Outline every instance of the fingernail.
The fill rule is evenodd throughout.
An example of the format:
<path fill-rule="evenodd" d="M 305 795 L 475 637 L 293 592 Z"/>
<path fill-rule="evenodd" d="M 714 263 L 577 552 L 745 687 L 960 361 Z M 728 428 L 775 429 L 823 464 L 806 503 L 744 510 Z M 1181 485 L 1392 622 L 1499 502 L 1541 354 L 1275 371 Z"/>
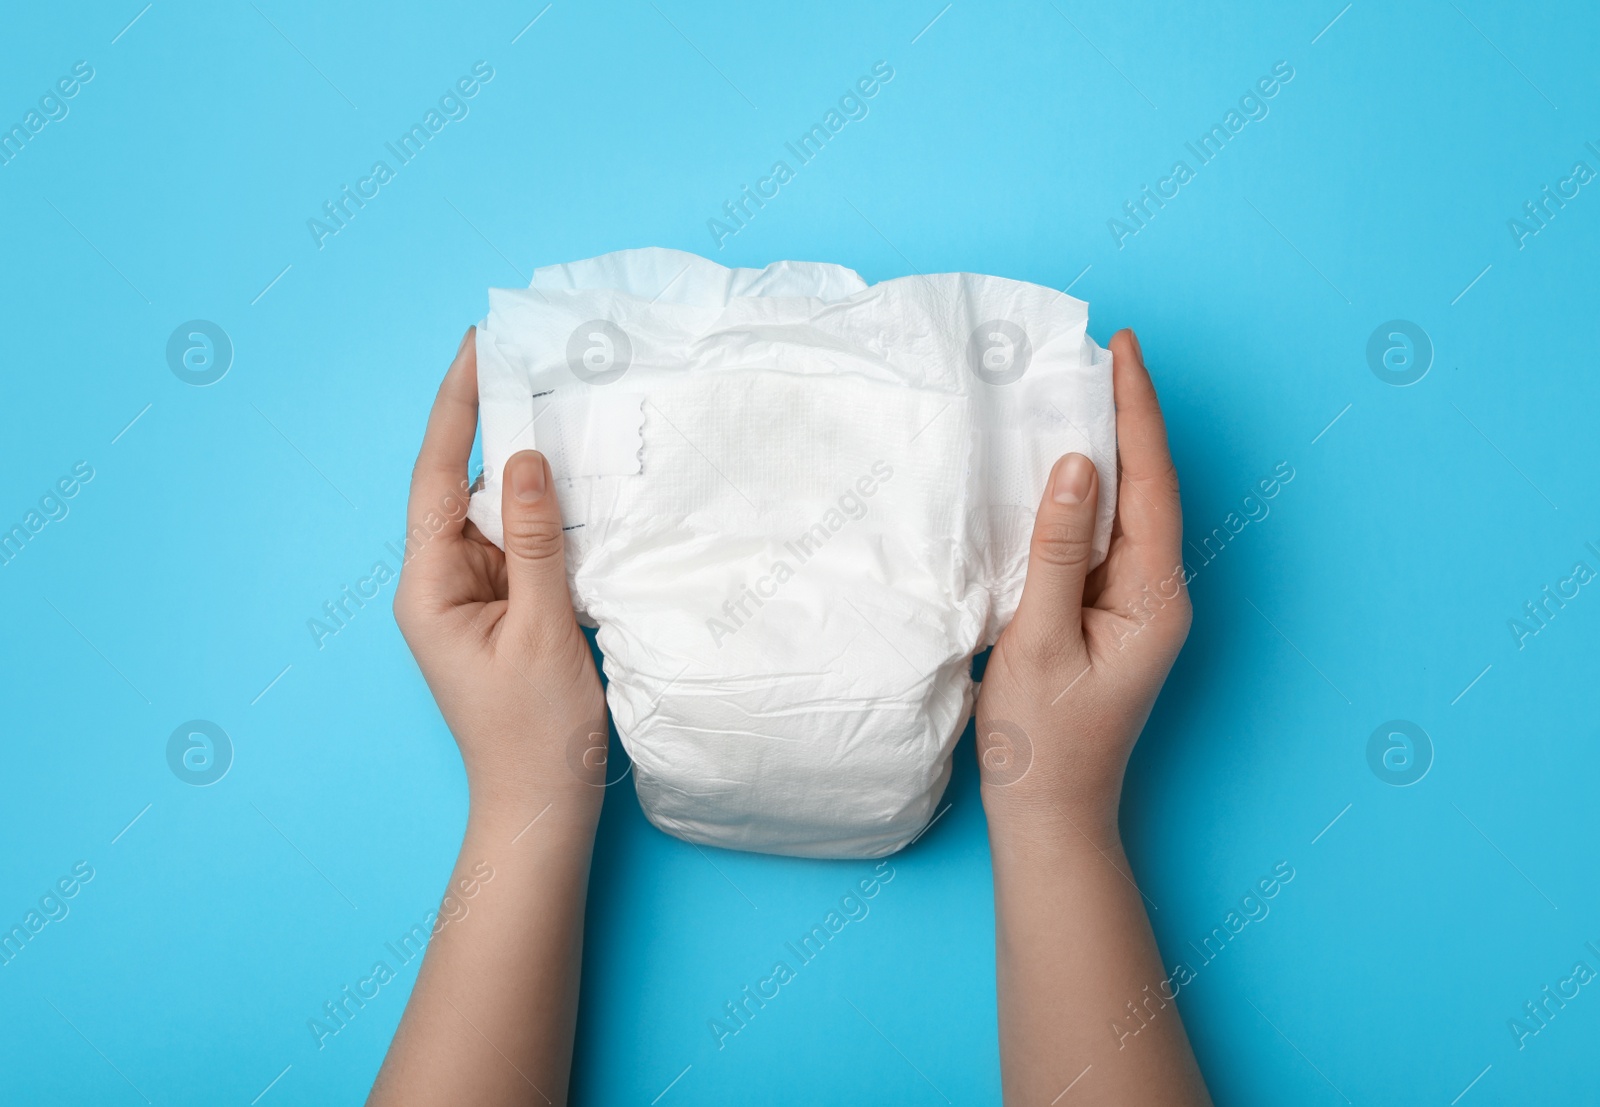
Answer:
<path fill-rule="evenodd" d="M 1136 333 L 1130 328 L 1129 332 L 1132 343 L 1135 349 L 1136 354 L 1141 364 L 1145 364 L 1142 352 L 1142 348 Z"/>
<path fill-rule="evenodd" d="M 475 332 L 475 324 L 468 327 L 458 346 L 457 355 L 458 357 L 466 348 L 468 344 L 472 339 Z"/>
<path fill-rule="evenodd" d="M 518 501 L 525 503 L 538 502 L 546 493 L 546 480 L 543 460 L 536 452 L 528 451 L 514 456 L 508 463 L 512 491 Z"/>
<path fill-rule="evenodd" d="M 1069 455 L 1059 467 L 1053 485 L 1053 498 L 1056 503 L 1069 505 L 1081 503 L 1087 496 L 1094 471 L 1093 463 L 1085 456 L 1075 453 Z"/>

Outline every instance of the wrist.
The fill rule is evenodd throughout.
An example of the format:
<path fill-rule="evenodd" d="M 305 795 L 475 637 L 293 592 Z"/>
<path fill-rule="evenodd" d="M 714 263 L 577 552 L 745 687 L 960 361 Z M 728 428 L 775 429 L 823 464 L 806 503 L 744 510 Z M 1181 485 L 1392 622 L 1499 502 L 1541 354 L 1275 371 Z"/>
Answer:
<path fill-rule="evenodd" d="M 598 822 L 605 789 L 578 781 L 553 776 L 533 785 L 517 785 L 502 779 L 485 781 L 469 777 L 469 829 L 506 842 L 521 840 L 537 832 L 593 838 Z"/>
<path fill-rule="evenodd" d="M 1024 756 L 1004 765 L 996 757 L 980 755 L 981 796 L 992 833 L 1011 839 L 1035 837 L 1057 838 L 1067 835 L 1103 842 L 1116 837 L 1126 759 L 1074 757 L 1062 758 L 1059 742 L 1038 748 L 1027 747 Z"/>
<path fill-rule="evenodd" d="M 1010 790 L 984 785 L 982 791 L 991 849 L 1019 855 L 1081 851 L 1098 852 L 1120 847 L 1119 792 L 1081 794 L 1007 794 Z"/>
<path fill-rule="evenodd" d="M 1138 733 L 1094 719 L 1045 720 L 1035 711 L 1012 711 L 1012 719 L 996 717 L 1006 706 L 980 700 L 976 732 L 982 798 L 992 837 L 1003 841 L 1088 839 L 1101 844 L 1118 838 L 1118 818 L 1128 754 Z"/>

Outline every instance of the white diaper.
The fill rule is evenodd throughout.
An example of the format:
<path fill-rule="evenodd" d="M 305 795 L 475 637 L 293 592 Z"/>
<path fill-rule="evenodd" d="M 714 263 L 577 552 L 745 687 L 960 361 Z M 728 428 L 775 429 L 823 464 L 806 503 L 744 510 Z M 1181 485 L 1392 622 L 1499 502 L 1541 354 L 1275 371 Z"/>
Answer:
<path fill-rule="evenodd" d="M 950 754 L 972 711 L 971 658 L 1010 621 L 1020 595 L 1034 516 L 1053 462 L 1069 450 L 1089 455 L 1101 473 L 1094 563 L 1104 560 L 1115 503 L 1115 434 L 1110 355 L 1087 337 L 1087 305 L 1050 288 L 969 273 L 906 277 L 868 286 L 850 269 L 786 261 L 761 270 L 729 269 L 689 253 L 643 248 L 536 271 L 530 290 L 490 290 L 490 313 L 476 336 L 486 486 L 472 497 L 470 517 L 491 540 L 502 542 L 500 472 L 513 452 L 536 447 L 550 459 L 562 510 L 571 593 L 580 621 L 597 626 L 612 717 L 634 765 L 640 805 L 653 824 L 690 842 L 812 857 L 875 857 L 900 849 L 928 823 L 950 774 Z"/>

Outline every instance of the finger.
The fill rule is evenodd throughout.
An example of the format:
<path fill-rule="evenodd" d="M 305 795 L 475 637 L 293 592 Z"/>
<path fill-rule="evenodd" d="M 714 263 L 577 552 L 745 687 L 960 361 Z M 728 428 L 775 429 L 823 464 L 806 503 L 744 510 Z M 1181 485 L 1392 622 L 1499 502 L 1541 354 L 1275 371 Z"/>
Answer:
<path fill-rule="evenodd" d="M 1124 560 L 1136 579 L 1121 579 L 1126 573 L 1109 573 L 1106 592 L 1119 593 L 1137 589 L 1155 575 L 1166 576 L 1181 564 L 1182 523 L 1177 474 L 1171 458 L 1163 415 L 1137 339 L 1131 330 L 1124 329 L 1113 336 L 1110 345 L 1114 360 L 1114 382 L 1120 474 L 1117 511 L 1119 569 Z"/>
<path fill-rule="evenodd" d="M 568 589 L 561 519 L 549 464 L 540 452 L 525 449 L 508 459 L 502 475 L 502 513 L 508 604 L 506 631 L 516 641 L 535 646 L 567 632 L 574 618 Z"/>
<path fill-rule="evenodd" d="M 1077 656 L 1083 649 L 1081 610 L 1085 580 L 1091 558 L 1098 497 L 1098 477 L 1093 463 L 1086 456 L 1071 452 L 1057 462 L 1035 518 L 1023 595 L 1009 632 L 1024 651 L 1038 657 Z"/>
<path fill-rule="evenodd" d="M 467 468 L 477 423 L 477 391 L 475 341 L 475 327 L 469 327 L 443 380 L 430 413 L 424 439 L 415 464 L 407 510 L 408 535 L 422 525 L 425 534 L 459 533 L 464 520 L 468 485 Z"/>

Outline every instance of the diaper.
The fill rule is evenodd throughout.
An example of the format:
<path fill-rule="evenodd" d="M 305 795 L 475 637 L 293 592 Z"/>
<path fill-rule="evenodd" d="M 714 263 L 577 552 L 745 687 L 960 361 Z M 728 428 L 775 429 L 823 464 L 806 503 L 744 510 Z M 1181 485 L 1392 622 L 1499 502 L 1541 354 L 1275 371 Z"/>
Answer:
<path fill-rule="evenodd" d="M 538 270 L 528 290 L 491 290 L 489 314 L 476 333 L 485 485 L 472 496 L 469 516 L 490 540 L 502 543 L 500 474 L 512 453 L 533 447 L 548 456 L 561 506 L 571 598 L 580 622 L 597 628 L 611 716 L 633 765 L 640 806 L 654 825 L 687 841 L 736 849 L 815 857 L 877 857 L 902 848 L 929 823 L 950 774 L 951 751 L 972 712 L 971 658 L 1009 623 L 1022 590 L 1033 519 L 1054 461 L 1069 450 L 1090 456 L 1101 475 L 1093 563 L 1103 561 L 1114 515 L 1116 474 L 1111 355 L 1087 336 L 1087 305 L 1051 288 L 970 273 L 905 277 L 871 285 L 839 265 L 781 262 L 761 270 L 730 269 L 686 252 L 643 248 Z"/>

